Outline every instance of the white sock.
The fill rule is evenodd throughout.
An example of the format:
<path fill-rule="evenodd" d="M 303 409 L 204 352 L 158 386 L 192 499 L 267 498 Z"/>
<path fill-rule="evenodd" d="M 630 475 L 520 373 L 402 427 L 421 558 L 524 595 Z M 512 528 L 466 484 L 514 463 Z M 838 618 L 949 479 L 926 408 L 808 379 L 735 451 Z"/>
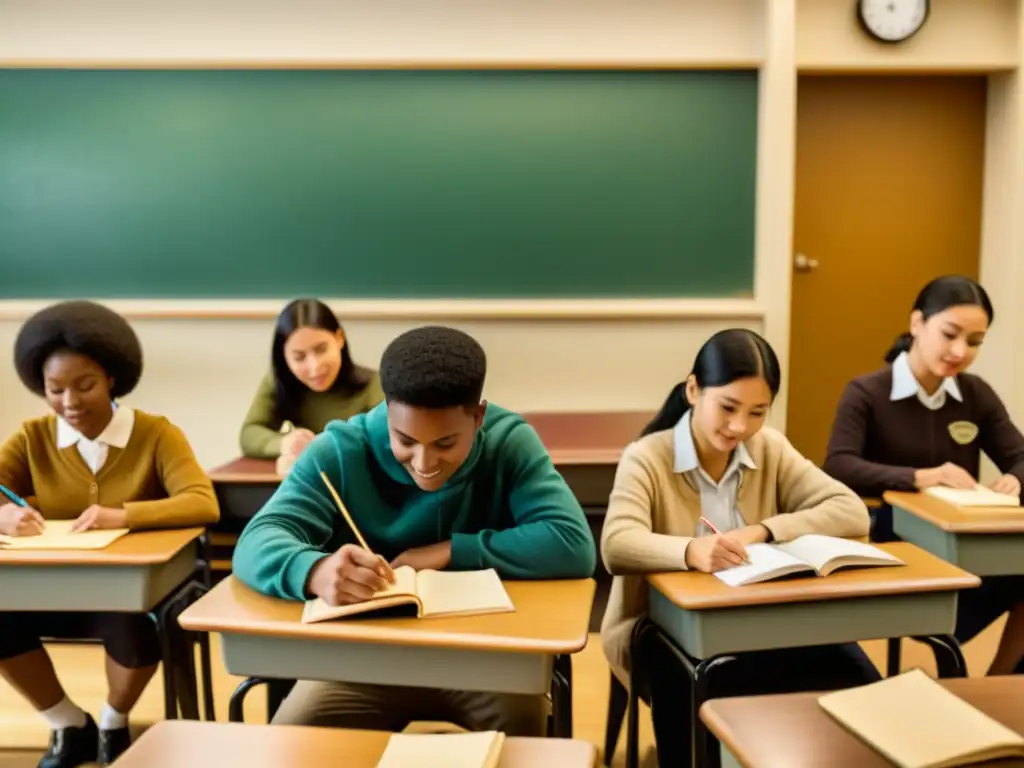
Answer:
<path fill-rule="evenodd" d="M 128 716 L 119 712 L 108 703 L 105 703 L 100 715 L 99 726 L 100 730 L 112 730 L 122 728 L 128 726 Z"/>
<path fill-rule="evenodd" d="M 58 704 L 40 713 L 47 722 L 52 730 L 59 730 L 70 727 L 80 728 L 86 725 L 87 721 L 86 713 L 65 696 Z"/>

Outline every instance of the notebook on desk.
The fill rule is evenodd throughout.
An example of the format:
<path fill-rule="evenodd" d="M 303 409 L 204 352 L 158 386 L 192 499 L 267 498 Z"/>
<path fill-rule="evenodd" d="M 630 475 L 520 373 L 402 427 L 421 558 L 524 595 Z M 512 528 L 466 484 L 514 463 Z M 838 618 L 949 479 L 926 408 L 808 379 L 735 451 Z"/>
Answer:
<path fill-rule="evenodd" d="M 394 569 L 395 583 L 363 602 L 333 607 L 319 598 L 306 602 L 303 612 L 302 623 L 312 623 L 357 615 L 364 616 L 385 612 L 389 615 L 410 615 L 422 618 L 445 616 L 514 612 L 514 606 L 495 569 L 472 571 L 442 571 L 428 570 L 416 571 L 407 565 Z"/>
<path fill-rule="evenodd" d="M 1008 507 L 1021 508 L 1020 497 L 996 492 L 978 484 L 974 489 L 958 489 L 942 486 L 935 486 L 925 489 L 923 493 L 960 507 Z"/>
<path fill-rule="evenodd" d="M 1024 737 L 1005 726 L 958 697 L 921 670 L 913 670 L 869 685 L 827 694 L 818 699 L 819 706 L 838 722 L 901 768 L 950 768 L 1007 757 L 1024 757 Z"/>
<path fill-rule="evenodd" d="M 743 586 L 797 574 L 809 576 L 827 576 L 840 568 L 853 567 L 872 567 L 906 565 L 902 560 L 878 548 L 859 541 L 815 534 L 808 534 L 788 542 L 776 544 L 756 544 L 745 547 L 750 563 L 715 572 L 715 576 L 730 586 Z"/>
<path fill-rule="evenodd" d="M 415 734 L 395 733 L 390 736 L 386 749 L 376 768 L 494 768 L 498 765 L 505 738 L 505 733 L 493 731 L 486 732 L 434 734 Z"/>
<path fill-rule="evenodd" d="M 96 550 L 103 549 L 130 532 L 129 529 L 90 530 L 81 532 L 71 532 L 72 520 L 46 520 L 41 535 L 12 537 L 0 535 L 0 550 Z"/>

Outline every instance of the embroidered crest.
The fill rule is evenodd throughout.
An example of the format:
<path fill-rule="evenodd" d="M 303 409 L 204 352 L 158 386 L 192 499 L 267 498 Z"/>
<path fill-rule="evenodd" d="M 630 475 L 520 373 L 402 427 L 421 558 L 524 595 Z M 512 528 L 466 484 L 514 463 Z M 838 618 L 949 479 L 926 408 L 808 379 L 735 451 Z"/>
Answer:
<path fill-rule="evenodd" d="M 948 430 L 951 436 L 958 444 L 965 445 L 969 444 L 975 440 L 978 434 L 979 430 L 978 426 L 972 422 L 964 420 L 949 423 Z"/>

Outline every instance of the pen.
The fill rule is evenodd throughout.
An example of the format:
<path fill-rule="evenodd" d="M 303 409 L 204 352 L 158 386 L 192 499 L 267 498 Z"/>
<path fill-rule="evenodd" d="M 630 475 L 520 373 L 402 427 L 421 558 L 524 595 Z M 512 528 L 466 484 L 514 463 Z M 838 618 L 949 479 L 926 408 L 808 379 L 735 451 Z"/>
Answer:
<path fill-rule="evenodd" d="M 7 488 L 6 486 L 0 485 L 0 493 L 2 493 L 15 504 L 20 507 L 27 507 L 28 505 L 25 500 Z"/>

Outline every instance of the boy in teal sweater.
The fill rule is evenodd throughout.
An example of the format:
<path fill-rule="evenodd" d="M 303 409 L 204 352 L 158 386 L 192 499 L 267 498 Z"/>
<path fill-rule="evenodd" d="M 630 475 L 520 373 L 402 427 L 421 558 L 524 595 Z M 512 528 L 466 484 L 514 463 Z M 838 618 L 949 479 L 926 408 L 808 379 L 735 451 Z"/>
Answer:
<path fill-rule="evenodd" d="M 423 327 L 394 339 L 383 355 L 379 374 L 386 401 L 367 414 L 330 424 L 304 452 L 272 498 L 248 524 L 235 549 L 234 574 L 256 590 L 275 597 L 300 600 L 318 596 L 333 605 L 362 601 L 394 578 L 392 569 L 406 564 L 416 569 L 495 569 L 505 580 L 591 577 L 596 563 L 595 545 L 581 507 L 551 461 L 535 432 L 519 415 L 481 401 L 486 368 L 484 349 L 468 335 L 450 328 Z M 412 720 L 450 720 L 470 730 L 501 730 L 511 735 L 543 735 L 546 712 L 544 699 L 529 696 L 358 684 L 299 681 L 282 705 L 272 722 L 400 731 Z M 324 470 L 373 552 L 389 560 L 387 564 L 357 545 L 318 473 Z"/>

